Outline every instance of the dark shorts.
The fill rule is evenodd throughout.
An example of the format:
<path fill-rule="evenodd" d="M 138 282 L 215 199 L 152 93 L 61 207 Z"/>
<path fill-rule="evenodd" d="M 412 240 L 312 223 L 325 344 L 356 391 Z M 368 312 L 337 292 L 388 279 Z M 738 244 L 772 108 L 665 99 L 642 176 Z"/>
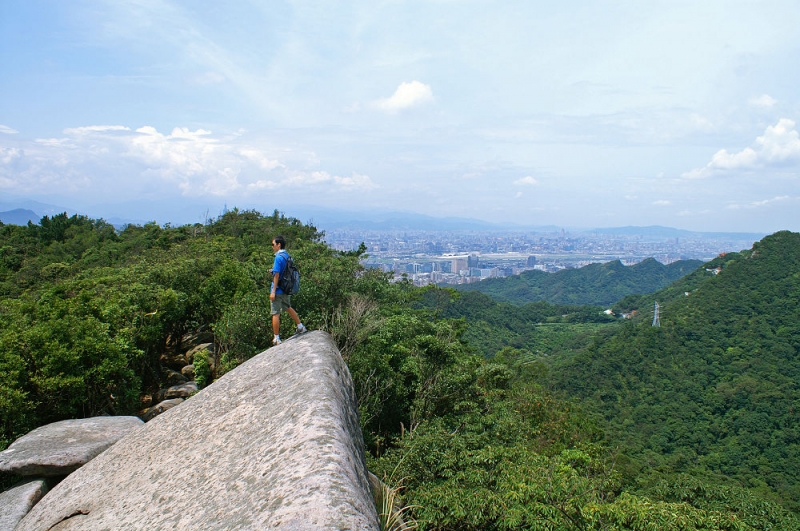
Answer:
<path fill-rule="evenodd" d="M 271 315 L 275 315 L 287 310 L 291 307 L 290 300 L 290 295 L 286 294 L 276 294 L 274 300 L 270 300 L 271 306 Z"/>

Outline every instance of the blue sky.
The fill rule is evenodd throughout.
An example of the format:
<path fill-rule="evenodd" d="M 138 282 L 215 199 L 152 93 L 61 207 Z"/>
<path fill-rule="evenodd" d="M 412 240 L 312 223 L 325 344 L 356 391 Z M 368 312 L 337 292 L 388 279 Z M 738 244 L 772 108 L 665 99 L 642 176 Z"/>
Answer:
<path fill-rule="evenodd" d="M 213 211 L 223 205 L 291 212 L 293 207 L 351 210 L 396 210 L 526 224 L 595 227 L 658 224 L 693 230 L 740 231 L 800 230 L 800 31 L 800 2 L 772 0 L 498 2 L 459 0 L 336 2 L 113 0 L 0 2 L 0 204 L 26 198 L 110 214 L 118 204 L 135 204 L 142 219 L 152 218 L 147 201 L 192 206 L 201 220 L 203 204 Z"/>

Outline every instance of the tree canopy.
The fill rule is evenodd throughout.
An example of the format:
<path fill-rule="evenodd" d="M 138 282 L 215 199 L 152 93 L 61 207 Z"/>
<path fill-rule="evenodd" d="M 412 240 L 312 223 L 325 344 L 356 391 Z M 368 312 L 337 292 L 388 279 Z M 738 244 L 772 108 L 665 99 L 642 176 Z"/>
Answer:
<path fill-rule="evenodd" d="M 0 225 L 0 449 L 33 428 L 52 421 L 96 415 L 136 413 L 140 396 L 163 384 L 162 353 L 181 350 L 188 334 L 210 333 L 221 357 L 219 366 L 203 375 L 207 383 L 270 345 L 269 291 L 272 237 L 282 233 L 303 276 L 302 290 L 292 301 L 308 326 L 331 332 L 352 374 L 371 468 L 393 486 L 403 485 L 408 515 L 417 518 L 422 529 L 800 529 L 794 510 L 797 499 L 797 350 L 800 343 L 797 235 L 783 232 L 761 241 L 753 250 L 718 259 L 707 267 L 722 266 L 719 275 L 700 270 L 659 294 L 666 303 L 661 329 L 640 320 L 621 325 L 596 306 L 557 305 L 541 302 L 516 307 L 481 294 L 418 287 L 361 266 L 365 247 L 341 253 L 324 245 L 322 232 L 276 211 L 271 216 L 236 209 L 209 223 L 176 227 L 147 224 L 118 230 L 101 220 L 60 214 L 26 226 Z M 15 479 L 0 475 L 4 487 Z"/>
<path fill-rule="evenodd" d="M 552 274 L 533 269 L 511 277 L 484 280 L 480 282 L 456 286 L 459 291 L 479 291 L 487 294 L 498 300 L 518 305 L 541 301 L 565 305 L 610 305 L 628 295 L 651 293 L 667 286 L 702 265 L 700 260 L 683 260 L 664 265 L 652 258 L 648 258 L 641 262 L 631 266 L 625 266 L 618 260 L 602 263 L 589 264 L 578 269 L 565 269 Z"/>

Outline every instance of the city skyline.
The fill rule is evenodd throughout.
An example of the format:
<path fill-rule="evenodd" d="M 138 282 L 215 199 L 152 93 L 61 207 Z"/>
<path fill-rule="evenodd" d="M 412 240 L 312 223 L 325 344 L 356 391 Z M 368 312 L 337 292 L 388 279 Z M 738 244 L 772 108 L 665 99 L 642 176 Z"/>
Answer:
<path fill-rule="evenodd" d="M 601 2 L 585 0 L 556 4 L 438 0 L 336 3 L 255 1 L 221 4 L 206 1 L 144 0 L 135 1 L 5 2 L 0 15 L 0 204 L 30 200 L 129 219 L 192 222 L 227 206 L 270 212 L 274 209 L 304 220 L 326 210 L 391 211 L 530 226 L 603 227 L 660 225 L 695 231 L 771 233 L 783 229 L 800 231 L 800 97 L 797 93 L 800 5 L 789 0 L 757 2 Z"/>
<path fill-rule="evenodd" d="M 564 229 L 546 232 L 524 231 L 422 231 L 418 230 L 372 231 L 344 229 L 326 232 L 326 242 L 335 249 L 346 251 L 358 248 L 363 242 L 366 251 L 365 266 L 393 273 L 395 279 L 406 277 L 419 286 L 435 283 L 443 285 L 472 283 L 491 278 L 512 276 L 531 269 L 549 272 L 618 260 L 624 265 L 631 266 L 652 257 L 666 265 L 681 260 L 695 260 L 708 261 L 722 253 L 749 249 L 761 236 L 753 234 L 715 234 L 689 233 L 659 227 L 628 232 L 624 227 L 617 232 L 569 232 Z"/>

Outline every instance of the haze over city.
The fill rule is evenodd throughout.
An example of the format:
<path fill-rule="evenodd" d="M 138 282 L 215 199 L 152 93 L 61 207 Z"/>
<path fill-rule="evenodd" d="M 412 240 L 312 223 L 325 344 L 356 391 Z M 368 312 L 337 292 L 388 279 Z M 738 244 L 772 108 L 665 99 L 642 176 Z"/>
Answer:
<path fill-rule="evenodd" d="M 794 1 L 494 2 L 444 0 L 331 3 L 327 2 L 87 1 L 62 2 L 43 0 L 0 4 L 0 204 L 7 209 L 31 200 L 78 209 L 91 215 L 171 222 L 200 222 L 204 213 L 217 214 L 224 206 L 302 214 L 303 220 L 318 211 L 394 211 L 518 224 L 593 227 L 660 225 L 698 231 L 772 232 L 783 229 L 800 230 L 800 98 L 796 80 L 800 78 L 800 4 Z"/>

